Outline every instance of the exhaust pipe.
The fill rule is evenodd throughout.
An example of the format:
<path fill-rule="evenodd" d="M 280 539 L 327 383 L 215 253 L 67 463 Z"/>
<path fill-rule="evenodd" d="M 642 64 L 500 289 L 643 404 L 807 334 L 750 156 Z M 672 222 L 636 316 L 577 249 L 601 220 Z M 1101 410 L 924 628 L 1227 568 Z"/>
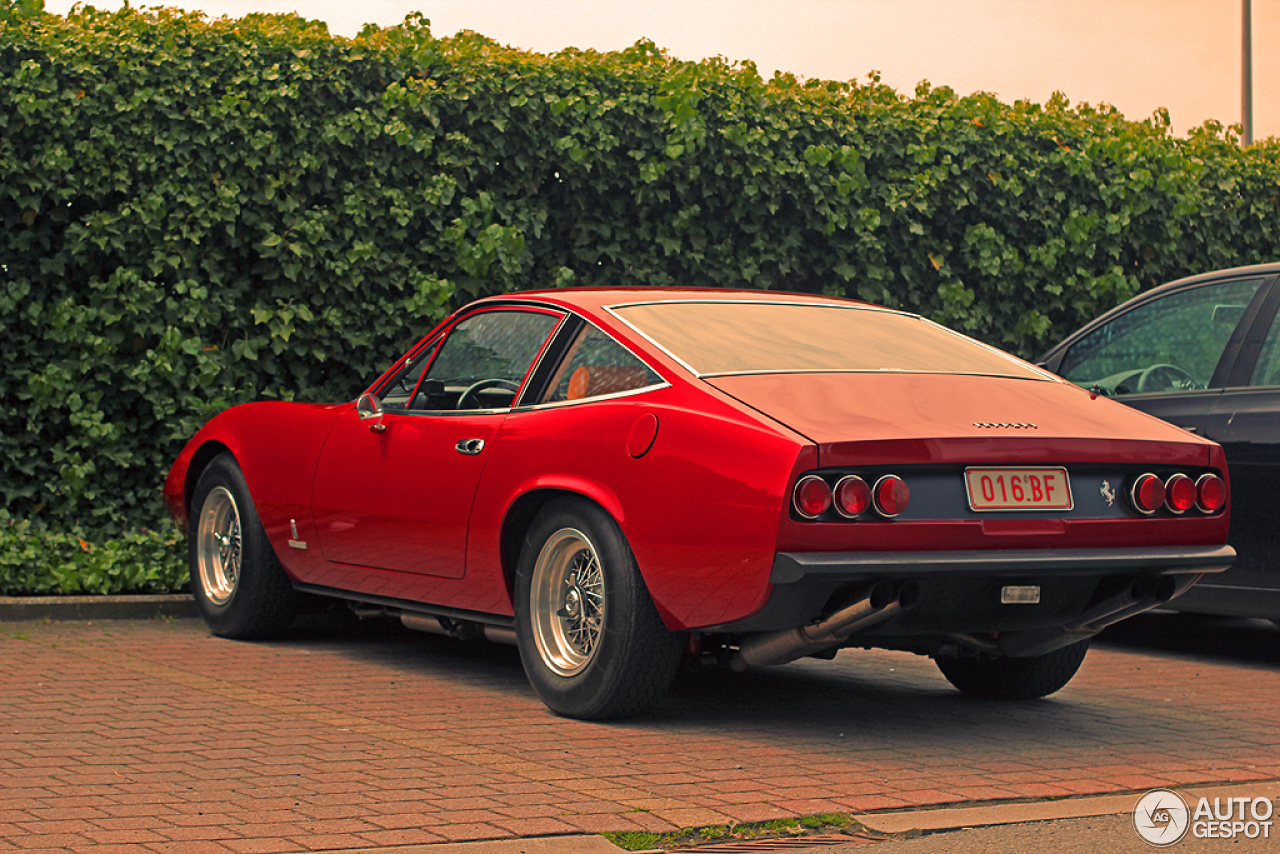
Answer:
<path fill-rule="evenodd" d="M 483 638 L 491 642 L 506 645 L 517 645 L 516 632 L 514 628 L 442 618 L 403 610 L 400 614 L 400 621 L 408 629 L 446 636 L 462 640 L 472 640 Z"/>
<path fill-rule="evenodd" d="M 858 599 L 816 623 L 766 634 L 745 640 L 731 660 L 730 667 L 740 672 L 750 667 L 784 664 L 839 644 L 855 633 L 870 627 L 914 606 L 919 598 L 919 585 L 909 581 L 896 591 L 888 581 L 881 581 L 874 584 Z"/>
<path fill-rule="evenodd" d="M 451 637 L 456 637 L 457 633 L 442 624 L 438 618 L 414 612 L 402 611 L 399 616 L 402 625 L 406 628 L 416 631 Z"/>
<path fill-rule="evenodd" d="M 1134 580 L 1126 591 L 1103 602 L 1086 612 L 1075 622 L 1063 627 L 1072 632 L 1086 631 L 1095 633 L 1117 622 L 1168 602 L 1183 591 L 1178 589 L 1178 582 L 1171 576 L 1166 575 L 1157 578 L 1141 577 Z"/>

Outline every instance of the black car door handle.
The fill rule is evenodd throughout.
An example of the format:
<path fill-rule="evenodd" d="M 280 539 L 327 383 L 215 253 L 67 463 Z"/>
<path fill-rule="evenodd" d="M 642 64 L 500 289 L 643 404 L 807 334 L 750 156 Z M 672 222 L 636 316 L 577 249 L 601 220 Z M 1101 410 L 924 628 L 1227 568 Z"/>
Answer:
<path fill-rule="evenodd" d="M 456 450 L 460 453 L 471 455 L 478 455 L 483 449 L 485 443 L 483 439 L 477 438 L 460 440 L 456 445 Z"/>

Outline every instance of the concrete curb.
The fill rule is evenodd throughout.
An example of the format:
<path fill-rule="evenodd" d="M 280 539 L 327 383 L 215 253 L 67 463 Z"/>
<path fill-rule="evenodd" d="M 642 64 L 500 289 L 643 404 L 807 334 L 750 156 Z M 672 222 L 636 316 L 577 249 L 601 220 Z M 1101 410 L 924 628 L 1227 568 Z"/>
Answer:
<path fill-rule="evenodd" d="M 905 810 L 855 815 L 858 821 L 873 831 L 893 835 L 913 832 L 930 833 L 978 827 L 1103 816 L 1132 814 L 1144 792 L 1124 794 L 1076 797 L 1062 800 Z M 1266 797 L 1275 800 L 1280 797 L 1280 781 L 1271 780 L 1254 783 L 1227 784 L 1211 786 L 1200 784 L 1175 789 L 1194 808 L 1199 798 Z"/>
<path fill-rule="evenodd" d="M 964 829 L 1104 816 L 1131 815 L 1144 791 L 1125 794 L 1071 797 L 1061 800 L 913 809 L 854 815 L 870 831 L 892 837 L 939 833 Z M 315 854 L 620 854 L 624 851 L 600 835 L 577 835 L 402 846 L 391 848 L 367 848 L 324 851 Z M 1268 780 L 1255 783 L 1200 785 L 1175 788 L 1194 807 L 1199 798 L 1264 797 L 1280 801 L 1280 781 Z M 793 846 L 803 845 L 803 837 L 787 840 Z M 760 840 L 762 845 L 775 840 Z M 635 854 L 652 854 L 648 852 L 631 852 Z"/>
<path fill-rule="evenodd" d="M 177 618 L 199 617 L 192 594 L 171 594 L 165 595 L 63 596 L 31 597 L 0 597 L 0 623 L 42 620 L 89 620 Z"/>

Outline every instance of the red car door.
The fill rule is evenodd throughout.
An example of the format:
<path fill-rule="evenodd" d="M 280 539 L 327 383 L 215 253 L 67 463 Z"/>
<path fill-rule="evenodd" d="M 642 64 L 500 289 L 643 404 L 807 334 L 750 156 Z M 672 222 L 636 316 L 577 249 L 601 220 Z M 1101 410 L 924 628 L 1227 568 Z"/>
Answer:
<path fill-rule="evenodd" d="M 437 416 L 388 411 L 381 422 L 385 429 L 375 432 L 352 409 L 335 426 L 320 457 L 313 495 L 314 515 L 324 556 L 335 562 L 444 577 L 460 577 L 464 574 L 467 525 L 472 502 L 486 458 L 481 444 L 489 442 L 506 413 L 480 413 Z"/>
<path fill-rule="evenodd" d="M 374 392 L 386 396 L 382 417 L 362 417 L 358 407 L 344 414 L 333 429 L 320 456 L 312 496 L 313 512 L 324 557 L 333 562 L 452 578 L 465 575 L 467 529 L 473 502 L 488 455 L 485 451 L 565 315 L 551 311 L 497 307 L 459 317 L 440 346 L 424 346 Z"/>

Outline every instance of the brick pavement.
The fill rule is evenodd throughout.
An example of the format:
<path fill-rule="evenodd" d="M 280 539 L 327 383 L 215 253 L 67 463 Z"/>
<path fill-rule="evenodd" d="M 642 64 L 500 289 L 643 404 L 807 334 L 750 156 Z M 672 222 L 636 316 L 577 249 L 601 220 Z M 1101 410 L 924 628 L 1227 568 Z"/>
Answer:
<path fill-rule="evenodd" d="M 743 675 L 713 670 L 683 678 L 655 713 L 634 721 L 598 725 L 559 719 L 547 712 L 526 684 L 514 648 L 409 633 L 389 625 L 310 622 L 281 642 L 254 644 L 213 639 L 197 620 L 0 624 L 0 852 L 293 852 L 678 827 L 939 804 L 1131 791 L 1176 784 L 1280 779 L 1280 631 L 1255 630 L 1253 655 L 1240 659 L 1160 654 L 1137 646 L 1096 648 L 1073 683 L 1053 699 L 1015 706 L 967 700 L 951 690 L 927 659 L 897 653 L 848 651 L 833 662 L 808 661 Z"/>

